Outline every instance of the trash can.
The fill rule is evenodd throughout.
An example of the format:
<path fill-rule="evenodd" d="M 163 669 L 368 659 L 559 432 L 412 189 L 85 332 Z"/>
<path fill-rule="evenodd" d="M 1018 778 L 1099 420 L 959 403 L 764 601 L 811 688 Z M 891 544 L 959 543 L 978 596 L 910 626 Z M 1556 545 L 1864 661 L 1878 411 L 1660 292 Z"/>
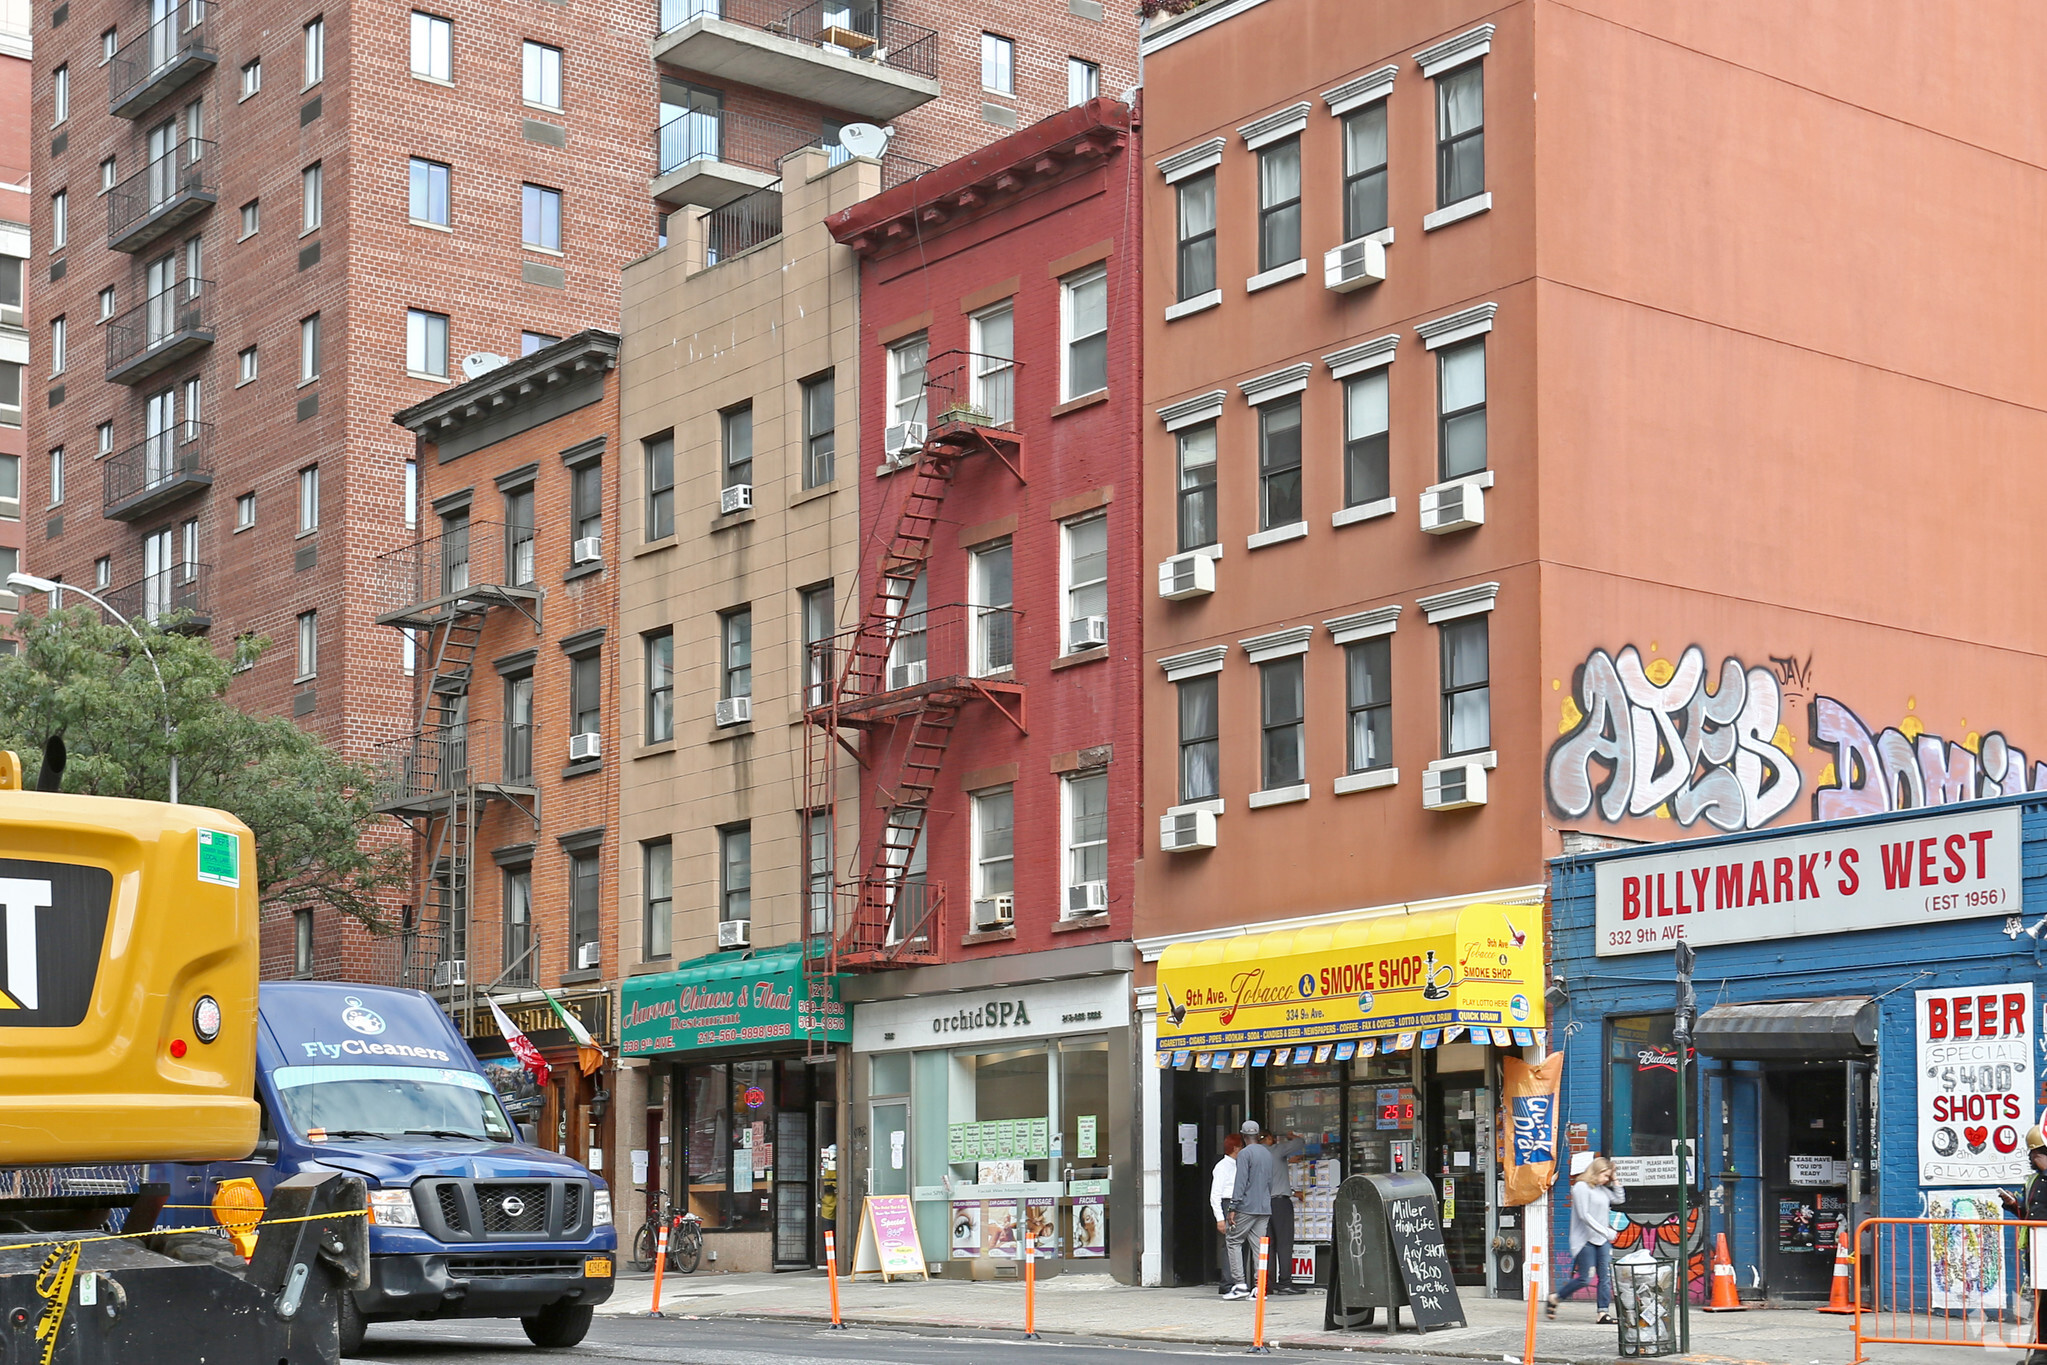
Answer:
<path fill-rule="evenodd" d="M 1618 1325 L 1620 1357 L 1645 1357 L 1671 1355 L 1677 1352 L 1677 1268 L 1674 1262 L 1659 1260 L 1640 1250 L 1614 1263 L 1614 1304 Z"/>

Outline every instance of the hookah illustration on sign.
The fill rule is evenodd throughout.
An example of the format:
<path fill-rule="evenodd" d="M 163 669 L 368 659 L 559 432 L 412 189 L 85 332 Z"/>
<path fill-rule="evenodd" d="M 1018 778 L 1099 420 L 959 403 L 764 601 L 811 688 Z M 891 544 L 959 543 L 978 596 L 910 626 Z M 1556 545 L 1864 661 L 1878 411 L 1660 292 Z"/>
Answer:
<path fill-rule="evenodd" d="M 1449 998 L 1454 970 L 1449 963 L 1437 964 L 1435 950 L 1429 949 L 1424 954 L 1424 984 L 1422 990 L 1423 999 L 1429 1001 L 1440 1001 Z"/>

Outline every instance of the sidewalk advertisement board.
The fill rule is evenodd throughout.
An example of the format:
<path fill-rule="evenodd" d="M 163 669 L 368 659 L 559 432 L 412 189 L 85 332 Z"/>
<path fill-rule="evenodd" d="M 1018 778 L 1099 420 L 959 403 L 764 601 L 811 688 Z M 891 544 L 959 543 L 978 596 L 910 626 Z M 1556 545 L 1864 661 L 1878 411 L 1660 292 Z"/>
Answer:
<path fill-rule="evenodd" d="M 911 1198 L 906 1195 L 865 1197 L 857 1229 L 857 1243 L 851 1278 L 855 1279 L 864 1274 L 877 1274 L 884 1280 L 913 1275 L 929 1279 L 929 1274 L 917 1232 Z"/>

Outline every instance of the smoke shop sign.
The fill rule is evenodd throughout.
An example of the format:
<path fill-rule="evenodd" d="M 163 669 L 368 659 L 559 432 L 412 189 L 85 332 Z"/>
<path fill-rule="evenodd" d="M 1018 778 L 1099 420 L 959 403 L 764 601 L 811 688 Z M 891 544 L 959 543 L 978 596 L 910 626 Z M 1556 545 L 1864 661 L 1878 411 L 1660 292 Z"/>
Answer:
<path fill-rule="evenodd" d="M 974 990 L 858 1004 L 854 1011 L 853 1039 L 856 1050 L 883 1050 L 1095 1031 L 1128 1025 L 1130 1014 L 1128 979 L 1121 974 L 1020 985 L 994 985 Z"/>
<path fill-rule="evenodd" d="M 839 998 L 837 977 L 805 974 L 800 947 L 741 957 L 723 953 L 685 964 L 675 971 L 629 980 L 622 989 L 621 1048 L 624 1055 L 635 1056 L 709 1048 L 768 1046 L 816 1039 L 838 1043 L 850 1037 L 846 1008 Z"/>
<path fill-rule="evenodd" d="M 2003 807 L 1846 825 L 1754 841 L 1702 841 L 1640 856 L 1610 859 L 1595 865 L 1597 949 L 1599 956 L 1669 951 L 1680 938 L 1698 947 L 2020 913 L 2020 815 L 2016 807 Z"/>

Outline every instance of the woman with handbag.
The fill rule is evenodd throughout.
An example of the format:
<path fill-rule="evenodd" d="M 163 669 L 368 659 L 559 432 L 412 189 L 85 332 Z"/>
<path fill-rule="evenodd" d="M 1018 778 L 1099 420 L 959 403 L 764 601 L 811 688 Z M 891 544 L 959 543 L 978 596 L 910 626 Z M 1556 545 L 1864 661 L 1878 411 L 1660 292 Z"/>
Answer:
<path fill-rule="evenodd" d="M 1625 1201 L 1625 1191 L 1616 1178 L 1614 1163 L 1600 1153 L 1580 1153 L 1573 1156 L 1569 1242 L 1573 1257 L 1573 1275 L 1547 1301 L 1547 1315 L 1554 1320 L 1560 1298 L 1568 1298 L 1597 1279 L 1598 1324 L 1610 1324 L 1615 1321 L 1610 1311 L 1612 1274 L 1611 1243 L 1614 1234 L 1612 1206 Z"/>

